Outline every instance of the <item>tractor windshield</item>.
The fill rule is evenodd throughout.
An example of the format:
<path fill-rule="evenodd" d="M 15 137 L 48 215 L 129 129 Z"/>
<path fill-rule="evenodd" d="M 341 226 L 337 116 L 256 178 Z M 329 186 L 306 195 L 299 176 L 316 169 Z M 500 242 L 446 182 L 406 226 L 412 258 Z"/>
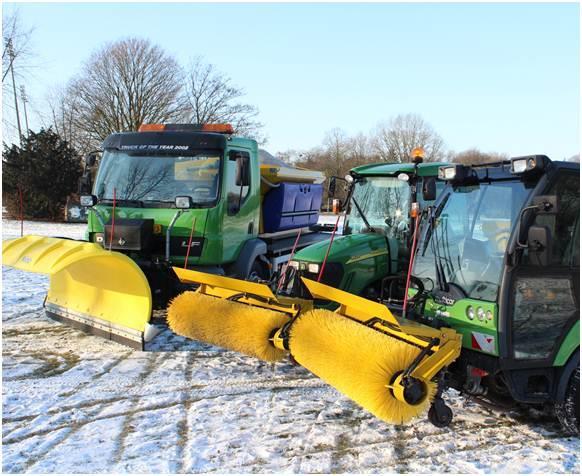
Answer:
<path fill-rule="evenodd" d="M 355 184 L 353 198 L 357 203 L 371 226 L 376 231 L 381 232 L 389 238 L 405 238 L 408 229 L 409 219 L 410 195 L 409 184 L 394 177 L 364 177 Z M 355 206 L 351 210 L 349 221 L 349 228 L 353 233 L 363 232 L 368 229 L 363 218 Z"/>
<path fill-rule="evenodd" d="M 415 261 L 413 273 L 417 277 L 430 282 L 435 286 L 439 283 L 439 274 L 445 287 L 452 284 L 461 289 L 467 297 L 490 301 L 496 301 L 506 247 L 517 216 L 528 193 L 523 183 L 518 181 L 496 182 L 471 186 L 447 187 L 436 213 L 433 227 L 429 228 L 420 243 Z"/>
<path fill-rule="evenodd" d="M 186 156 L 168 155 L 154 155 L 108 150 L 103 155 L 94 186 L 94 193 L 100 201 L 112 200 L 115 192 L 116 200 L 141 203 L 145 206 L 172 206 L 176 196 L 190 196 L 195 204 L 207 206 L 217 200 L 220 163 L 220 153 L 201 152 Z"/>

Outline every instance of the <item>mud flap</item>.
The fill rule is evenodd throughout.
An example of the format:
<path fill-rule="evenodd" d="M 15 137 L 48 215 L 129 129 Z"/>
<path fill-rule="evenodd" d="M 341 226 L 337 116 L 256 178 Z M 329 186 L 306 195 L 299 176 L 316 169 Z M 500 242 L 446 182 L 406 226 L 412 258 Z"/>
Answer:
<path fill-rule="evenodd" d="M 90 333 L 116 341 L 137 349 L 143 349 L 144 343 L 155 335 L 155 327 L 149 324 L 152 310 L 151 292 L 147 279 L 137 264 L 128 257 L 120 253 L 107 251 L 97 244 L 66 239 L 30 235 L 16 239 L 3 241 L 3 264 L 21 270 L 50 275 L 50 283 L 45 305 L 47 315 Z"/>

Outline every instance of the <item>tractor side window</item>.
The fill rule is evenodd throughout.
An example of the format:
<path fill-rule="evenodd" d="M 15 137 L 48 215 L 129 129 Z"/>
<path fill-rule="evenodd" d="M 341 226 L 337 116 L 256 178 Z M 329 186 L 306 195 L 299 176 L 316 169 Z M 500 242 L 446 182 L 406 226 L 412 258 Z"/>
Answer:
<path fill-rule="evenodd" d="M 571 173 L 561 173 L 545 194 L 550 195 L 557 195 L 558 201 L 558 213 L 554 215 L 536 215 L 534 225 L 546 226 L 550 229 L 552 240 L 552 246 L 551 263 L 555 265 L 574 266 L 579 266 L 579 225 L 580 201 L 579 176 Z M 538 264 L 534 254 L 531 258 L 523 257 L 533 265 Z"/>
<path fill-rule="evenodd" d="M 239 175 L 240 159 L 238 162 L 235 155 L 232 153 L 226 163 L 227 170 L 226 171 L 225 192 L 227 200 L 227 213 L 229 216 L 233 216 L 237 214 L 244 203 L 250 192 L 250 185 L 237 185 L 237 175 Z M 250 161 L 249 153 L 236 151 L 236 155 L 240 157 L 246 158 L 247 161 Z"/>
<path fill-rule="evenodd" d="M 554 346 L 557 341 L 564 331 L 564 327 L 577 311 L 574 293 L 571 280 L 567 278 L 547 277 L 521 277 L 516 280 L 514 294 L 515 298 L 513 313 L 513 346 L 516 359 L 543 359 L 551 357 Z"/>

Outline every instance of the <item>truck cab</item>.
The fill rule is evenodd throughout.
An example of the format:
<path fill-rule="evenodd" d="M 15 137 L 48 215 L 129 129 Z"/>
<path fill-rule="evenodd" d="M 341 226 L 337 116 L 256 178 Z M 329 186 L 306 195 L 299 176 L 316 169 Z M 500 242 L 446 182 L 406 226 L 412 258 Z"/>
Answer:
<path fill-rule="evenodd" d="M 169 282 L 176 283 L 170 266 L 180 266 L 205 272 L 245 278 L 255 275 L 267 280 L 288 257 L 298 230 L 303 230 L 297 250 L 326 237 L 313 228 L 317 221 L 321 201 L 323 176 L 322 172 L 294 169 L 280 162 L 263 164 L 256 140 L 235 136 L 230 125 L 151 124 L 142 126 L 138 132 L 111 133 L 103 143 L 103 151 L 92 188 L 92 195 L 83 197 L 89 207 L 87 240 L 130 256 L 146 274 L 153 289 L 162 288 Z M 270 220 L 273 216 L 283 217 L 275 223 Z M 263 216 L 266 209 L 269 215 L 268 220 Z"/>

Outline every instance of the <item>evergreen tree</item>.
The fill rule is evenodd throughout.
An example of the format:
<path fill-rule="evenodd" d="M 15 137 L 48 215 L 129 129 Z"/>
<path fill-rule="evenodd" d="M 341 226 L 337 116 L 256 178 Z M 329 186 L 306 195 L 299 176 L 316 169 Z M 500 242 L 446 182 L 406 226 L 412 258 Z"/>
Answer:
<path fill-rule="evenodd" d="M 29 131 L 28 137 L 23 137 L 21 146 L 4 144 L 2 181 L 4 201 L 4 205 L 11 216 L 18 217 L 20 212 L 19 187 L 22 191 L 24 216 L 30 218 L 63 219 L 63 210 L 68 196 L 77 191 L 78 181 L 82 172 L 80 156 L 58 135 L 50 128 L 41 130 L 37 133 Z"/>

